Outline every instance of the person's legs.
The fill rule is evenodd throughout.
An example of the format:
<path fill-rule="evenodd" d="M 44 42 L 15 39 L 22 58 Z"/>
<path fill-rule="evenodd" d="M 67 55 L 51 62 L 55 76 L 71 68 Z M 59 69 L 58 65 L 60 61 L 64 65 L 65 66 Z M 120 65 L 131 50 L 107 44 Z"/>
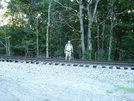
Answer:
<path fill-rule="evenodd" d="M 71 51 L 66 51 L 65 56 L 65 60 L 68 60 L 66 59 L 71 60 Z"/>
<path fill-rule="evenodd" d="M 67 60 L 67 51 L 65 54 L 65 60 Z"/>
<path fill-rule="evenodd" d="M 70 61 L 71 59 L 71 50 L 68 54 L 69 58 Z"/>
<path fill-rule="evenodd" d="M 66 50 L 65 56 L 65 60 L 67 60 L 68 54 L 68 52 Z"/>

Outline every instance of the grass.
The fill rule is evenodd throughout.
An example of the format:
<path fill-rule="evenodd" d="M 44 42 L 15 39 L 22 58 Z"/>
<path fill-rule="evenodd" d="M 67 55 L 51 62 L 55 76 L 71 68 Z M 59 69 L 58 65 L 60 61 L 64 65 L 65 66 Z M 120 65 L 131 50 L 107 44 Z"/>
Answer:
<path fill-rule="evenodd" d="M 108 93 L 112 93 L 120 91 L 132 93 L 134 93 L 134 88 L 126 87 L 118 87 L 113 90 L 107 90 L 106 92 Z"/>
<path fill-rule="evenodd" d="M 133 92 L 134 94 L 134 88 L 124 87 L 118 87 L 117 90 L 125 91 L 129 92 Z"/>

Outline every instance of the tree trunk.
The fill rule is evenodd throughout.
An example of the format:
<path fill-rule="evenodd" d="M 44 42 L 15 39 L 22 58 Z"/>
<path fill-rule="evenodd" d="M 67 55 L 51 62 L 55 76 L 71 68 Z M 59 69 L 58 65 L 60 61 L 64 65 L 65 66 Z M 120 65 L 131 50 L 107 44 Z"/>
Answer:
<path fill-rule="evenodd" d="M 91 10 L 89 6 L 89 4 L 87 5 L 87 9 L 88 13 L 87 11 L 88 17 L 88 35 L 87 33 L 88 37 L 88 48 L 91 53 L 92 48 L 92 44 L 91 39 L 92 39 L 91 35 L 91 31 L 92 21 L 92 17 Z M 91 54 L 90 52 L 89 59 L 90 61 L 91 59 Z"/>
<path fill-rule="evenodd" d="M 98 52 L 97 56 L 97 60 L 101 59 L 100 58 L 100 39 L 99 28 L 100 24 L 96 23 L 97 25 L 97 47 L 98 45 L 97 54 Z"/>
<path fill-rule="evenodd" d="M 92 1 L 88 0 L 87 4 L 87 8 L 88 22 L 88 35 L 87 33 L 88 37 L 88 48 L 90 52 L 89 58 L 91 61 L 91 56 L 92 46 L 92 42 L 91 39 L 92 41 L 91 33 L 91 29 L 95 15 L 96 15 L 97 8 L 99 0 L 97 0 L 95 5 L 93 13 L 91 10 L 92 10 L 90 6 L 92 3 Z"/>
<path fill-rule="evenodd" d="M 111 59 L 111 55 L 112 45 L 112 41 L 113 29 L 113 22 L 111 18 L 111 20 L 110 33 L 109 48 L 108 57 L 108 61 L 112 60 Z"/>
<path fill-rule="evenodd" d="M 113 17 L 114 12 L 113 11 L 114 1 L 112 0 L 110 4 L 110 8 L 111 6 L 110 11 L 110 24 L 111 22 L 110 29 L 110 33 L 109 44 L 109 48 L 108 57 L 108 61 L 112 60 L 111 59 L 111 56 L 112 44 L 113 30 L 113 24 L 114 26 Z"/>
<path fill-rule="evenodd" d="M 5 38 L 5 42 L 6 54 L 8 57 L 8 43 L 7 38 L 6 31 L 4 31 Z"/>
<path fill-rule="evenodd" d="M 101 56 L 103 60 L 104 52 L 104 37 L 105 25 L 105 20 L 102 25 L 103 29 L 102 27 L 102 44 L 101 48 L 102 52 L 101 53 L 102 55 Z"/>
<path fill-rule="evenodd" d="M 9 56 L 10 56 L 10 44 L 9 37 L 7 37 L 6 26 L 2 29 L 2 30 L 4 34 L 4 36 L 5 44 L 1 42 L 5 47 L 6 51 L 6 55 Z"/>
<path fill-rule="evenodd" d="M 36 49 L 37 57 L 39 57 L 39 50 L 38 37 L 38 16 L 36 19 L 36 46 L 37 44 Z"/>
<path fill-rule="evenodd" d="M 82 51 L 82 56 L 84 56 L 85 49 L 84 36 L 84 31 L 83 18 L 82 5 L 82 0 L 80 0 L 79 2 L 79 6 L 80 16 L 79 14 L 80 26 L 81 37 Z"/>
<path fill-rule="evenodd" d="M 7 42 L 8 44 L 7 48 L 8 46 L 8 56 L 10 56 L 10 39 L 9 38 Z"/>
<path fill-rule="evenodd" d="M 51 8 L 52 0 L 50 0 L 48 10 L 48 20 L 46 33 L 46 58 L 50 57 L 49 56 L 49 44 L 48 40 L 49 36 L 48 37 L 49 33 L 50 22 L 50 18 Z"/>

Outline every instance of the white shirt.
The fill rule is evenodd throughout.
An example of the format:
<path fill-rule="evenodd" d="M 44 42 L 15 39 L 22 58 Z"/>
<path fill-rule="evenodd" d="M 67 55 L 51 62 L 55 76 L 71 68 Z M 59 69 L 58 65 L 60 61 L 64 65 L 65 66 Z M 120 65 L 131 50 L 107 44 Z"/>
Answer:
<path fill-rule="evenodd" d="M 65 49 L 66 47 L 66 51 L 71 51 L 73 47 L 72 46 L 71 44 L 66 44 Z"/>

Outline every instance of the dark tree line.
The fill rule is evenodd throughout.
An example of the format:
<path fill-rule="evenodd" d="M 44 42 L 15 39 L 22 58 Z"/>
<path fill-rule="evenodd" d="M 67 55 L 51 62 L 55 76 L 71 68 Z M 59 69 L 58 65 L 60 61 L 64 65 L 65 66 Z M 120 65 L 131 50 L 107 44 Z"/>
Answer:
<path fill-rule="evenodd" d="M 118 61 L 134 61 L 134 19 L 134 2 L 131 0 L 10 0 L 8 7 L 8 11 L 4 14 L 5 18 L 8 17 L 10 18 L 10 22 L 6 25 L 0 27 L 0 54 L 6 55 L 21 56 L 49 57 L 58 57 L 64 58 L 64 47 L 67 41 L 70 40 L 74 46 L 74 50 L 73 57 L 79 59 L 99 60 Z M 3 9 L 2 6 L 0 9 Z"/>

